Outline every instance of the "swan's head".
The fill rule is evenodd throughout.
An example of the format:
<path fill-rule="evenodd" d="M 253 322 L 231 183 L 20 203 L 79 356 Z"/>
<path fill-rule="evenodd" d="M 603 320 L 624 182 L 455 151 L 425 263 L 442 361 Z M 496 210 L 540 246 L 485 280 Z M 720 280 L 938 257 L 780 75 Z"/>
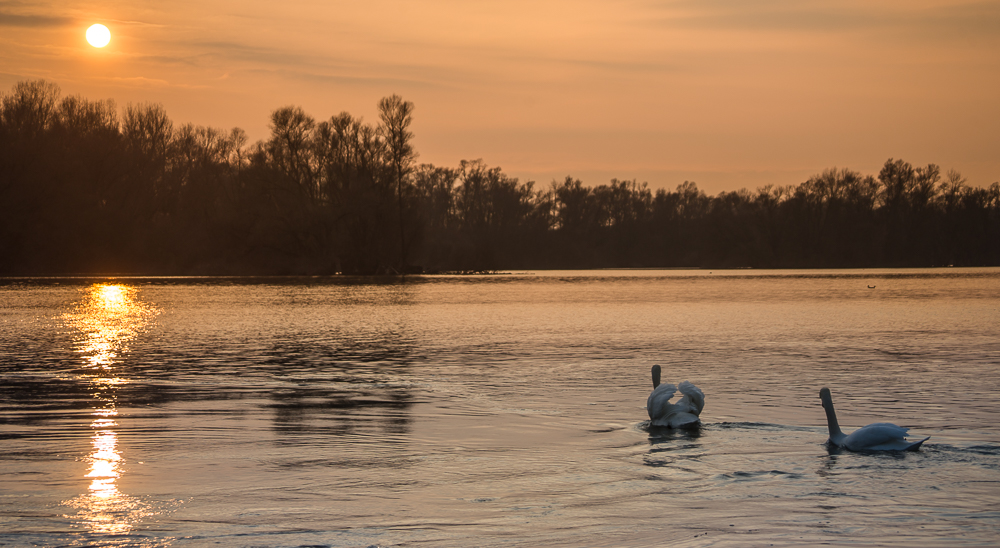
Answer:
<path fill-rule="evenodd" d="M 653 365 L 651 371 L 652 377 L 652 381 L 654 389 L 659 386 L 660 382 L 661 374 L 661 367 L 658 365 Z"/>
<path fill-rule="evenodd" d="M 832 407 L 832 397 L 831 393 L 829 389 L 825 387 L 821 388 L 819 395 L 822 401 L 823 407 Z"/>

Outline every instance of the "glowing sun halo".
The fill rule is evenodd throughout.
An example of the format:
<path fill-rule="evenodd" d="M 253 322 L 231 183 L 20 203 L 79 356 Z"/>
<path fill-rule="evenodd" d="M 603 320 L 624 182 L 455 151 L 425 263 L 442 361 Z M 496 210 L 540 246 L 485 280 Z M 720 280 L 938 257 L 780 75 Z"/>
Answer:
<path fill-rule="evenodd" d="M 111 34 L 109 29 L 105 26 L 101 24 L 94 24 L 87 29 L 86 36 L 87 41 L 93 46 L 97 48 L 103 48 L 110 42 Z"/>

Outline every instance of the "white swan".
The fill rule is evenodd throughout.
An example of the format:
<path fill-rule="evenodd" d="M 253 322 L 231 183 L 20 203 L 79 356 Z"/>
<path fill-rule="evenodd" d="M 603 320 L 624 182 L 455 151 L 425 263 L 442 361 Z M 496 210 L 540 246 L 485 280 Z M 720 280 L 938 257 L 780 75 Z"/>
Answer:
<path fill-rule="evenodd" d="M 652 380 L 654 388 L 647 400 L 647 411 L 651 421 L 651 425 L 672 428 L 695 425 L 700 421 L 699 416 L 704 406 L 704 393 L 689 381 L 682 381 L 678 387 L 672 384 L 660 384 L 661 367 L 655 364 L 652 368 Z M 675 403 L 668 402 L 679 388 L 683 397 Z"/>
<path fill-rule="evenodd" d="M 834 409 L 830 390 L 824 387 L 820 391 L 820 397 L 827 416 L 829 435 L 828 444 L 853 451 L 889 451 L 917 450 L 929 437 L 916 441 L 910 441 L 905 439 L 908 429 L 889 423 L 875 423 L 867 425 L 855 431 L 849 435 L 845 435 L 840 429 Z"/>

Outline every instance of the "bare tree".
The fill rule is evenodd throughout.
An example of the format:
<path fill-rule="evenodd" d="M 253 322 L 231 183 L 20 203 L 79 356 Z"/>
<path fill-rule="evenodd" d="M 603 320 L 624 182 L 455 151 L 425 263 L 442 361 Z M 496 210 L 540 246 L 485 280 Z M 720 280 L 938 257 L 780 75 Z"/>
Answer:
<path fill-rule="evenodd" d="M 405 179 L 413 169 L 413 164 L 417 156 L 410 142 L 413 136 L 409 129 L 412 120 L 413 104 L 394 94 L 379 101 L 379 111 L 382 124 L 380 128 L 385 145 L 386 158 L 391 174 L 391 179 L 396 188 L 400 244 L 400 272 L 406 271 L 407 263 L 407 246 L 404 219 L 404 204 L 403 187 Z"/>

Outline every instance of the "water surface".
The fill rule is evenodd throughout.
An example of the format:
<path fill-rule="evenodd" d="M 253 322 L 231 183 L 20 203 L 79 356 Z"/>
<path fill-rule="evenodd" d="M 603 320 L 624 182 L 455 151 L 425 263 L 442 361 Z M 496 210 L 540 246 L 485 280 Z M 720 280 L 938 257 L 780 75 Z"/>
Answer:
<path fill-rule="evenodd" d="M 0 286 L 0 546 L 95 546 L 790 546 L 818 544 L 888 546 L 989 546 L 1000 542 L 1000 402 L 1000 269 L 942 269 L 938 270 L 525 272 L 494 276 L 433 276 L 392 279 L 339 278 L 7 279 Z M 818 389 L 830 386 L 845 430 L 880 421 L 895 422 L 931 439 L 916 453 L 855 454 L 829 451 Z M 700 430 L 649 430 L 644 407 L 652 363 L 663 365 L 665 381 L 691 380 L 708 395 Z"/>

